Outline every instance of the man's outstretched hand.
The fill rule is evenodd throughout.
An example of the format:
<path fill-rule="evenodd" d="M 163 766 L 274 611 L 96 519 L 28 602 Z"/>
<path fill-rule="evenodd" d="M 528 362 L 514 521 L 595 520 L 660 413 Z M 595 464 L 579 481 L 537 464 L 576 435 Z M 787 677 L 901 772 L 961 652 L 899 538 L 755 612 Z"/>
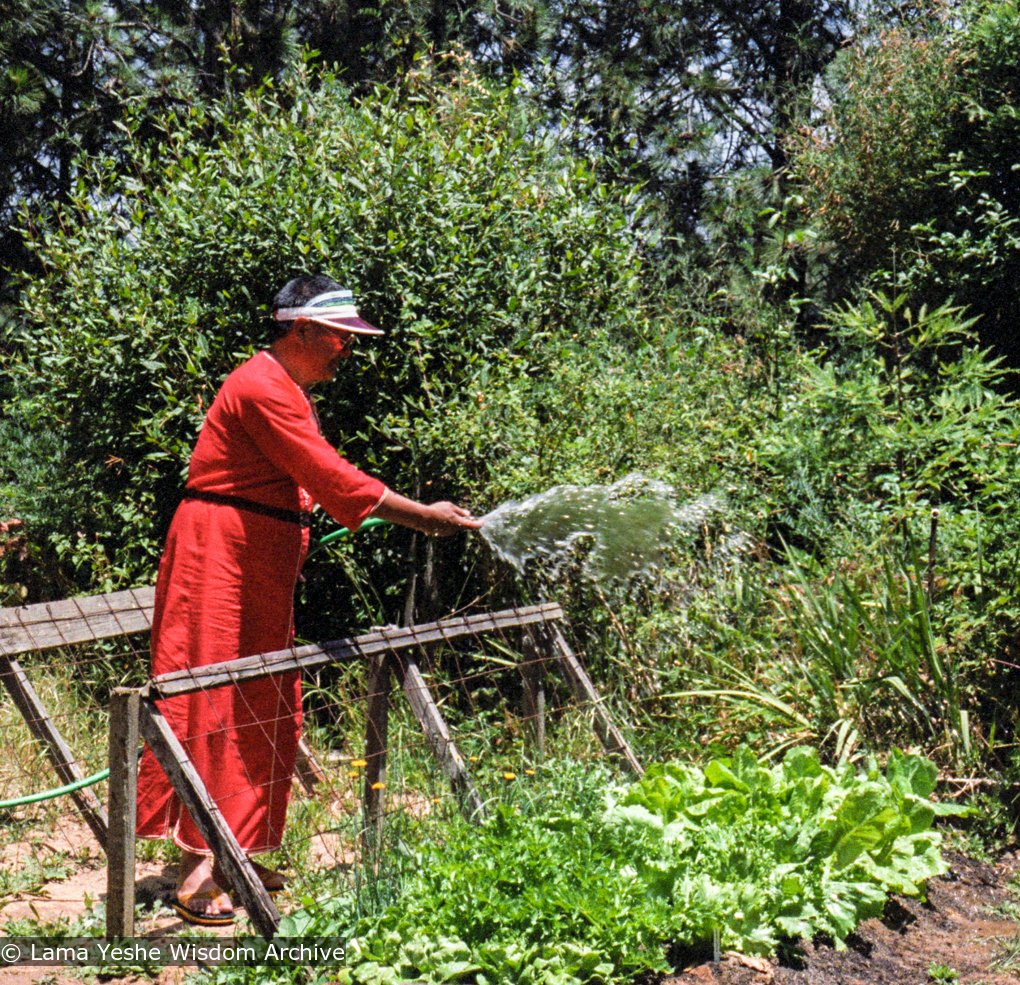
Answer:
<path fill-rule="evenodd" d="M 419 503 L 387 489 L 386 495 L 374 511 L 373 515 L 397 524 L 409 527 L 430 536 L 449 536 L 463 529 L 479 529 L 484 525 L 484 521 L 474 518 L 469 511 L 449 501 L 440 501 L 430 504 Z"/>
<path fill-rule="evenodd" d="M 483 525 L 483 521 L 473 517 L 469 511 L 451 502 L 445 501 L 439 501 L 428 506 L 431 528 L 423 531 L 432 536 L 447 536 L 455 533 L 462 529 L 480 529 Z"/>

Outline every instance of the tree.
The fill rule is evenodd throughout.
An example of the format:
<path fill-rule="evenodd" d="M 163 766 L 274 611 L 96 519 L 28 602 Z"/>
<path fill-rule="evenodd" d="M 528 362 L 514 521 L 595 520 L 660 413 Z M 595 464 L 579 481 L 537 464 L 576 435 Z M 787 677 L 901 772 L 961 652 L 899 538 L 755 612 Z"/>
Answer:
<path fill-rule="evenodd" d="M 650 201 L 659 200 L 667 228 L 690 235 L 699 228 L 703 203 L 711 180 L 749 166 L 764 165 L 773 173 L 782 173 L 787 165 L 785 134 L 816 81 L 852 31 L 855 12 L 850 0 L 816 3 L 795 0 L 740 5 L 714 0 L 655 0 L 635 5 L 597 0 L 514 5 L 499 19 L 478 16 L 473 22 L 472 48 L 484 59 L 525 75 L 551 119 L 564 119 L 577 147 L 615 158 L 621 171 L 636 175 L 646 186 Z"/>
<path fill-rule="evenodd" d="M 849 296 L 869 283 L 907 292 L 915 305 L 937 306 L 952 298 L 978 316 L 980 336 L 1018 366 L 1020 350 L 1014 327 L 1020 312 L 1015 286 L 1020 275 L 1020 178 L 1015 151 L 1020 142 L 1020 16 L 1015 0 L 982 0 L 961 8 L 939 7 L 920 20 L 864 38 L 843 56 L 831 79 L 831 109 L 822 123 L 804 134 L 798 152 L 797 171 L 828 251 L 829 297 Z"/>
<path fill-rule="evenodd" d="M 595 0 L 519 0 L 497 4 L 489 0 L 437 0 L 412 4 L 396 0 L 201 0 L 143 3 L 130 0 L 0 0 L 0 65 L 0 118 L 7 137 L 0 160 L 0 216 L 6 228 L 5 253 L 16 270 L 29 261 L 11 224 L 19 208 L 39 209 L 66 199 L 78 173 L 77 158 L 117 149 L 124 118 L 154 119 L 169 108 L 225 95 L 279 76 L 304 46 L 317 51 L 319 64 L 333 66 L 354 93 L 365 93 L 374 83 L 392 81 L 412 69 L 418 52 L 463 49 L 504 82 L 516 73 L 525 78 L 550 127 L 564 128 L 581 151 L 616 158 L 606 173 L 626 173 L 642 183 L 669 231 L 690 235 L 702 229 L 702 209 L 713 180 L 738 168 L 764 163 L 773 173 L 786 167 L 784 135 L 800 101 L 841 44 L 852 20 L 852 1 L 775 0 L 765 4 L 734 4 L 716 0 L 655 0 L 637 5 Z"/>
<path fill-rule="evenodd" d="M 297 0 L 264 3 L 221 0 L 145 3 L 115 0 L 0 0 L 0 124 L 5 135 L 0 156 L 0 218 L 3 252 L 9 268 L 22 269 L 32 261 L 24 249 L 17 213 L 25 209 L 36 213 L 68 198 L 85 159 L 118 150 L 127 118 L 154 119 L 172 107 L 188 105 L 198 99 L 222 96 L 229 89 L 260 83 L 265 76 L 275 76 L 292 60 L 298 45 L 291 24 Z"/>

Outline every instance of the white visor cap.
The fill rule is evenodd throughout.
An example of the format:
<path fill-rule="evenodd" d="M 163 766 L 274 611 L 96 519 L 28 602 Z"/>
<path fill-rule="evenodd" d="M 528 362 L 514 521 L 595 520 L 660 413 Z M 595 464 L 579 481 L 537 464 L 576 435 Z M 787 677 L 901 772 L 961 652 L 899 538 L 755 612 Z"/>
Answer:
<path fill-rule="evenodd" d="M 272 315 L 276 321 L 292 321 L 298 318 L 304 318 L 329 327 L 356 334 L 373 335 L 383 335 L 384 332 L 360 318 L 354 303 L 353 293 L 348 290 L 338 290 L 319 294 L 298 307 L 288 307 L 276 309 Z"/>

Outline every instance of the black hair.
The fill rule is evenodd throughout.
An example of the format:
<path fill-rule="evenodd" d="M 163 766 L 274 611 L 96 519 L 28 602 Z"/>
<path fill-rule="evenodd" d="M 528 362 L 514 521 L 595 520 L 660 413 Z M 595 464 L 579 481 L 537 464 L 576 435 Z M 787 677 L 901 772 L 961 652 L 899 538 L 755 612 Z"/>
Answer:
<path fill-rule="evenodd" d="M 330 291 L 342 290 L 342 285 L 327 275 L 320 273 L 295 277 L 288 281 L 273 298 L 272 307 L 273 312 L 280 308 L 299 307 L 320 294 Z M 281 338 L 291 330 L 294 321 L 278 321 L 274 319 L 272 333 L 273 340 Z"/>

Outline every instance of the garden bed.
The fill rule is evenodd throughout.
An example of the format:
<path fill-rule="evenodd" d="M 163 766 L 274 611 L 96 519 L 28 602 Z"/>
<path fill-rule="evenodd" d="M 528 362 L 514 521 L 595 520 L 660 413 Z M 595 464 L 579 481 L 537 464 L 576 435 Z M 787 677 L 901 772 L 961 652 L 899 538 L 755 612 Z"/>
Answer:
<path fill-rule="evenodd" d="M 846 951 L 837 951 L 823 941 L 805 942 L 778 959 L 751 958 L 728 953 L 716 965 L 709 956 L 688 955 L 690 963 L 682 973 L 662 979 L 658 985 L 892 985 L 958 982 L 962 985 L 1013 985 L 1020 974 L 1020 888 L 1016 882 L 1020 869 L 1020 852 L 1008 853 L 993 864 L 951 854 L 951 871 L 930 882 L 926 902 L 895 896 L 887 906 L 884 918 L 865 921 L 849 939 Z M 85 915 L 87 897 L 98 903 L 105 897 L 105 872 L 101 856 L 84 824 L 67 818 L 47 841 L 53 850 L 75 856 L 82 864 L 67 878 L 53 880 L 0 900 L 0 926 L 37 916 L 49 925 L 63 918 L 71 922 Z M 151 903 L 168 899 L 173 887 L 173 866 L 147 861 L 138 866 L 139 900 Z M 72 969 L 0 968 L 1 985 L 25 985 L 39 981 L 41 971 L 54 973 L 46 979 L 54 985 L 81 983 L 81 974 Z M 155 936 L 178 933 L 185 928 L 170 911 L 158 908 L 139 928 L 140 935 Z M 157 981 L 161 985 L 176 985 L 192 969 L 166 968 L 154 980 L 134 975 L 102 979 L 111 982 Z"/>
<path fill-rule="evenodd" d="M 831 985 L 897 985 L 958 982 L 962 985 L 1015 985 L 1020 975 L 1020 906 L 1016 878 L 1020 868 L 1020 853 L 1009 853 L 992 865 L 957 855 L 949 856 L 951 871 L 929 883 L 926 902 L 900 897 L 890 899 L 883 919 L 866 920 L 849 939 L 846 951 L 838 951 L 821 941 L 805 942 L 779 960 L 762 961 L 729 954 L 717 965 L 705 961 L 689 967 L 680 975 L 667 978 L 661 985 Z"/>

